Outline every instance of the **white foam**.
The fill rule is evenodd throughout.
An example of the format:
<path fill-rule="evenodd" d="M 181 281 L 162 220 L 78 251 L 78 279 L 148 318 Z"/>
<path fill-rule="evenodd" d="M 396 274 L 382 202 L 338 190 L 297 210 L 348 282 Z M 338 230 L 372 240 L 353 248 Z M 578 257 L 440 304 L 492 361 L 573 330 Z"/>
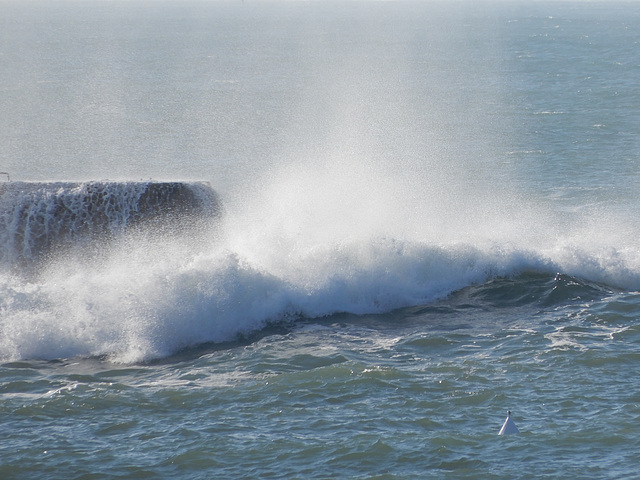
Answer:
<path fill-rule="evenodd" d="M 262 328 L 268 323 L 304 316 L 319 317 L 341 312 L 359 314 L 387 312 L 400 307 L 429 303 L 467 285 L 528 270 L 566 273 L 631 289 L 640 287 L 640 257 L 635 248 L 635 226 L 601 212 L 588 222 L 591 212 L 573 212 L 571 221 L 525 201 L 486 181 L 474 191 L 464 191 L 470 180 L 454 182 L 459 171 L 447 172 L 444 161 L 432 161 L 433 169 L 414 176 L 406 172 L 396 173 L 362 157 L 333 155 L 314 163 L 285 162 L 252 190 L 231 194 L 219 230 L 195 239 L 176 231 L 134 236 L 105 248 L 92 257 L 68 255 L 56 257 L 37 277 L 27 280 L 0 273 L 0 357 L 4 359 L 69 357 L 79 355 L 106 355 L 115 360 L 130 362 L 166 355 L 184 347 L 203 342 L 221 342 Z"/>
<path fill-rule="evenodd" d="M 177 233 L 132 237 L 89 258 L 70 255 L 57 257 L 36 278 L 24 279 L 6 273 L 0 274 L 0 355 L 2 359 L 70 357 L 80 355 L 106 355 L 115 361 L 132 362 L 167 355 L 181 348 L 200 343 L 227 341 L 262 328 L 268 323 L 304 316 L 319 317 L 343 311 L 358 314 L 387 312 L 400 307 L 428 303 L 462 287 L 502 275 L 513 275 L 525 270 L 562 271 L 596 281 L 608 281 L 631 288 L 639 284 L 638 254 L 630 247 L 626 237 L 564 232 L 542 217 L 531 225 L 542 227 L 528 236 L 521 219 L 511 225 L 512 215 L 496 216 L 483 228 L 481 219 L 471 220 L 467 226 L 461 219 L 440 219 L 441 231 L 432 231 L 428 222 L 437 212 L 425 213 L 426 225 L 397 212 L 406 212 L 403 200 L 395 211 L 391 185 L 378 184 L 373 196 L 364 188 L 342 193 L 342 180 L 336 188 L 328 174 L 323 185 L 304 189 L 288 175 L 283 177 L 293 185 L 277 181 L 264 190 L 274 198 L 256 193 L 256 199 L 245 205 L 232 204 L 220 230 L 197 239 Z M 322 203 L 321 190 L 337 197 Z M 444 209 L 445 215 L 454 214 L 452 205 Z M 358 224 L 358 214 L 371 209 Z M 603 240 L 612 246 L 602 247 Z"/>

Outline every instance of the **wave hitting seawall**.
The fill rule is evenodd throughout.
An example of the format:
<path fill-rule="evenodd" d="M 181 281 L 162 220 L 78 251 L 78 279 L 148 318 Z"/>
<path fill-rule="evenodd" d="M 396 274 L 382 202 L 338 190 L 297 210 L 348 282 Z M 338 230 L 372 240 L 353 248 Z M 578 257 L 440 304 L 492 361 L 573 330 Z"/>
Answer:
<path fill-rule="evenodd" d="M 128 182 L 92 181 L 79 183 L 65 182 L 8 182 L 0 185 L 0 260 L 3 266 L 30 267 L 51 253 L 70 248 L 97 244 L 120 238 L 129 232 L 138 232 L 149 229 L 163 232 L 192 230 L 220 214 L 220 201 L 208 182 Z"/>

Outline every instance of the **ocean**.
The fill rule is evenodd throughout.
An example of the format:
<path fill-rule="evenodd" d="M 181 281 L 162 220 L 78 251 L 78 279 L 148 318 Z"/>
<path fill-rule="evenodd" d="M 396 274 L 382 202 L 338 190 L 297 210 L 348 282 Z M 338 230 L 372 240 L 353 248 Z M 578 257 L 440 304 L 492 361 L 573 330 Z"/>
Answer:
<path fill-rule="evenodd" d="M 411 1 L 1 0 L 0 9 L 0 479 L 89 479 L 140 478 L 421 479 L 638 478 L 637 457 L 640 447 L 640 93 L 640 1 Z M 508 410 L 520 433 L 498 436 Z"/>

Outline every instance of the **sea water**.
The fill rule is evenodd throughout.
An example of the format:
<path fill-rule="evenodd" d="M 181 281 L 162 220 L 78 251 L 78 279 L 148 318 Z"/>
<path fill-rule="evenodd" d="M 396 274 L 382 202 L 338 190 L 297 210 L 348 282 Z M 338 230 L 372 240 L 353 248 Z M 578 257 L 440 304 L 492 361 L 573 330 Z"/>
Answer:
<path fill-rule="evenodd" d="M 5 256 L 0 274 L 0 477 L 8 479 L 107 478 L 636 478 L 640 444 L 640 292 L 640 3 L 633 2 L 177 1 L 6 1 L 0 2 L 0 170 L 13 182 L 36 182 L 51 190 L 52 182 L 113 182 L 113 195 L 149 181 L 206 181 L 218 193 L 224 211 L 204 235 L 150 228 L 112 243 L 96 242 L 88 255 L 69 248 L 38 258 L 28 273 Z M 17 238 L 14 202 L 0 211 L 2 238 Z M 497 436 L 509 409 L 520 434 Z M 69 194 L 63 187 L 41 201 Z"/>

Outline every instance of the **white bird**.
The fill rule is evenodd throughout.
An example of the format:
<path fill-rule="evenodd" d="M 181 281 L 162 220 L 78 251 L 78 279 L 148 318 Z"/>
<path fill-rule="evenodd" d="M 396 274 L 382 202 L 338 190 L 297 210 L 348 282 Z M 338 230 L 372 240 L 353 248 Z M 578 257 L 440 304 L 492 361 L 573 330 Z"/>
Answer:
<path fill-rule="evenodd" d="M 519 433 L 519 429 L 511 419 L 510 417 L 511 413 L 509 410 L 507 413 L 508 414 L 506 419 L 503 425 L 498 434 L 498 435 L 502 435 Z"/>

